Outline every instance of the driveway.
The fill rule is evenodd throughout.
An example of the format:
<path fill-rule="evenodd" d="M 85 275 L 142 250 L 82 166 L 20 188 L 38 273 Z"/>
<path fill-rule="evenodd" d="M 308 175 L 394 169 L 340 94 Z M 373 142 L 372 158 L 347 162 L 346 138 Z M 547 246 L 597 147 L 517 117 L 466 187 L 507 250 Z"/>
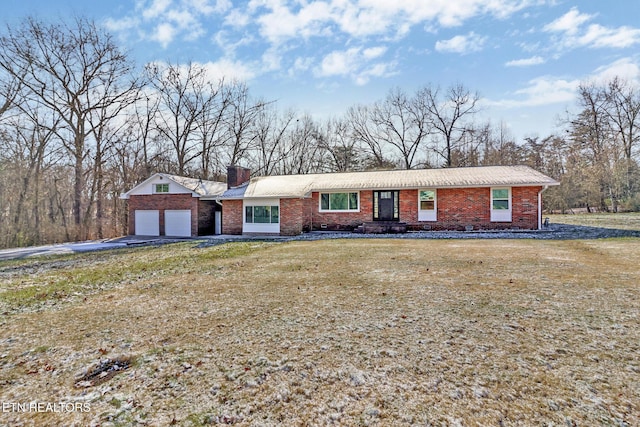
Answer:
<path fill-rule="evenodd" d="M 185 239 L 139 236 L 128 236 L 119 238 L 79 242 L 74 242 L 40 246 L 15 248 L 0 250 L 0 260 L 20 259 L 29 257 L 45 255 L 55 255 L 96 251 L 103 250 L 122 248 L 134 245 L 143 245 L 168 243 L 185 240 Z"/>

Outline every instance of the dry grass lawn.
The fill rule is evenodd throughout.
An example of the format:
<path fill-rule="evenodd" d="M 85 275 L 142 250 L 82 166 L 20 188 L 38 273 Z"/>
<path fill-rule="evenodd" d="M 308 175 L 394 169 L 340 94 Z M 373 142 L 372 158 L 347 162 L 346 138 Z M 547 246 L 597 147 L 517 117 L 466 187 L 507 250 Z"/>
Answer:
<path fill-rule="evenodd" d="M 572 214 L 558 215 L 548 215 L 552 223 L 560 223 L 585 226 L 598 227 L 626 230 L 640 230 L 640 213 L 636 212 L 630 212 L 628 213 L 602 213 L 580 214 L 570 215 Z"/>
<path fill-rule="evenodd" d="M 523 425 L 636 426 L 640 424 L 640 245 L 639 239 L 563 241 L 517 240 L 355 240 L 276 243 L 234 243 L 199 249 L 192 243 L 79 256 L 0 263 L 0 362 L 0 402 L 6 403 L 45 402 L 86 403 L 87 412 L 40 413 L 0 412 L 0 425 L 55 425 L 148 426 L 230 424 L 253 426 L 360 425 L 510 426 Z M 95 367 L 117 357 L 131 362 L 129 367 L 94 383 L 80 380 Z"/>

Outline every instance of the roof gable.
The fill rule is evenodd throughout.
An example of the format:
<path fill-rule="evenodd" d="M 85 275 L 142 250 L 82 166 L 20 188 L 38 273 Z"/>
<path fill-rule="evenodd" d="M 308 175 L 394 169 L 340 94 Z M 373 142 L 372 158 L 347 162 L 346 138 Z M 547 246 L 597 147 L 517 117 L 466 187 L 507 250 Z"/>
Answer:
<path fill-rule="evenodd" d="M 227 188 L 226 183 L 220 182 L 203 180 L 162 173 L 156 173 L 119 197 L 123 199 L 127 199 L 133 195 L 143 195 L 154 194 L 153 185 L 160 183 L 170 183 L 170 188 L 169 194 L 180 194 L 191 193 L 193 197 L 215 197 L 221 195 Z"/>

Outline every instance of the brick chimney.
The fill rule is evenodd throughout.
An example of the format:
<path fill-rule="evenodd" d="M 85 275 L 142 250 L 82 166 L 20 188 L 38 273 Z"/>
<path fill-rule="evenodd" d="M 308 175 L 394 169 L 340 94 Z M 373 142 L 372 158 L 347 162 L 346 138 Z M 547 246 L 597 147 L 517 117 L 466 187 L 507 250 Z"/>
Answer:
<path fill-rule="evenodd" d="M 250 180 L 251 169 L 233 165 L 227 167 L 227 187 L 230 188 L 239 186 Z"/>

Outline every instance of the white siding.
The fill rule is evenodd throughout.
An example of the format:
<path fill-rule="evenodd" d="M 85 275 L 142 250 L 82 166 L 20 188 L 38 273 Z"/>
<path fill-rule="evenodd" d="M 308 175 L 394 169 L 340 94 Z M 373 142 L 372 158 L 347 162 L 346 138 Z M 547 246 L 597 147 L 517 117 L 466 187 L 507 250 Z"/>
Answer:
<path fill-rule="evenodd" d="M 246 223 L 246 206 L 276 206 L 280 207 L 280 199 L 274 198 L 270 198 L 268 199 L 245 199 L 243 202 L 243 233 L 269 233 L 280 234 L 280 225 L 281 217 L 278 223 Z"/>

